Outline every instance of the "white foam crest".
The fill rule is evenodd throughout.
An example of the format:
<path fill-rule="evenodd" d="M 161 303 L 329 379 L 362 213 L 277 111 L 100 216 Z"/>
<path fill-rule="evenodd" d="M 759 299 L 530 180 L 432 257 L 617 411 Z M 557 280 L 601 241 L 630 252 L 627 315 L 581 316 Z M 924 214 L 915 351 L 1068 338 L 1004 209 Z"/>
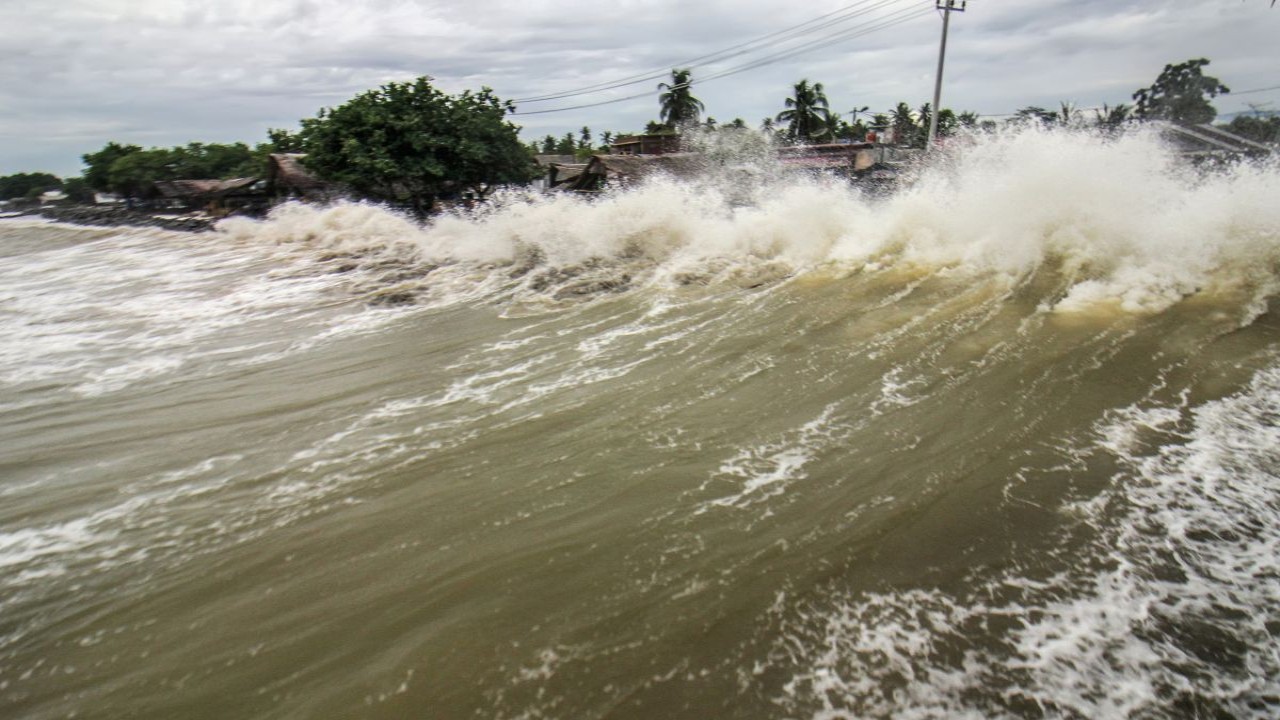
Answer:
<path fill-rule="evenodd" d="M 1099 498 L 1067 508 L 1094 522 L 1097 535 L 1087 546 L 1066 551 L 1063 570 L 1048 578 L 1029 578 L 1014 571 L 982 582 L 964 595 L 926 589 L 856 594 L 837 591 L 824 600 L 792 607 L 771 660 L 794 671 L 777 701 L 796 715 L 815 717 L 1017 717 L 1032 711 L 1054 717 L 1121 717 L 1182 715 L 1192 706 L 1214 715 L 1270 719 L 1280 706 L 1280 649 L 1273 629 L 1280 625 L 1280 416 L 1280 366 L 1264 370 L 1238 395 L 1188 411 L 1175 407 L 1134 406 L 1111 414 L 1098 427 L 1098 446 L 1114 454 L 1127 468 Z M 996 625 L 1010 630 L 991 636 Z"/>
<path fill-rule="evenodd" d="M 375 330 L 396 316 L 358 306 L 335 310 L 332 295 L 347 282 L 339 275 L 306 271 L 313 261 L 305 257 L 300 264 L 270 247 L 230 246 L 218 235 L 189 236 L 155 231 L 95 230 L 87 232 L 86 241 L 28 253 L 0 270 L 0 284 L 6 289 L 0 301 L 0 331 L 11 341 L 0 345 L 0 383 L 12 385 L 41 383 L 62 385 L 79 395 L 96 396 L 187 371 L 193 361 L 202 363 L 217 354 L 234 364 L 252 364 L 295 352 L 331 338 Z M 308 337 L 291 341 L 277 332 L 262 333 L 258 330 L 287 316 L 293 329 L 307 329 Z"/>
<path fill-rule="evenodd" d="M 567 193 L 513 194 L 475 213 L 442 216 L 425 228 L 370 205 L 342 204 L 322 209 L 288 205 L 265 223 L 228 224 L 226 232 L 238 237 L 450 263 L 568 266 L 594 260 L 647 263 L 660 277 L 673 278 L 765 261 L 803 272 L 832 264 L 851 269 L 897 265 L 1021 276 L 1046 267 L 1062 274 L 1069 288 L 1064 297 L 1045 298 L 1045 306 L 1066 313 L 1105 307 L 1137 313 L 1161 311 L 1190 294 L 1253 285 L 1273 293 L 1280 259 L 1280 174 L 1275 165 L 1243 165 L 1227 170 L 1194 171 L 1151 132 L 1133 132 L 1112 140 L 1081 132 L 1030 131 L 969 138 L 919 171 L 916 182 L 883 200 L 868 199 L 846 182 L 829 177 L 791 174 L 752 157 L 754 174 L 729 163 L 702 179 L 680 181 L 659 177 L 589 198 Z"/>
<path fill-rule="evenodd" d="M 296 203 L 287 203 L 274 209 L 266 222 L 236 217 L 225 220 L 217 226 L 218 233 L 235 242 L 254 244 L 268 243 L 277 245 L 328 250 L 353 254 L 414 254 L 423 235 L 421 227 L 403 216 L 376 205 L 351 202 L 341 202 L 326 206 L 313 206 Z"/>
<path fill-rule="evenodd" d="M 9 574 L 14 568 L 26 565 L 44 557 L 73 552 L 101 540 L 101 535 L 92 529 L 90 518 L 79 518 L 69 521 L 37 528 L 22 528 L 0 533 L 0 568 Z"/>

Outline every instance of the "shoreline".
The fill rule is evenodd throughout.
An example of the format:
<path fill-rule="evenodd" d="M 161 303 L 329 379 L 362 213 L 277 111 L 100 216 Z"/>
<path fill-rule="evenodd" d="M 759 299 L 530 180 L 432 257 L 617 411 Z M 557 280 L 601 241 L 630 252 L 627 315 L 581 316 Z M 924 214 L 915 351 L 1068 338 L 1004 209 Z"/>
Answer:
<path fill-rule="evenodd" d="M 153 227 L 165 230 L 183 232 L 206 232 L 212 230 L 217 220 L 208 216 L 190 216 L 168 217 L 137 210 L 132 210 L 119 206 L 77 206 L 58 206 L 33 209 L 25 213 L 13 215 L 8 217 L 38 216 L 58 222 L 86 226 L 109 227 Z"/>

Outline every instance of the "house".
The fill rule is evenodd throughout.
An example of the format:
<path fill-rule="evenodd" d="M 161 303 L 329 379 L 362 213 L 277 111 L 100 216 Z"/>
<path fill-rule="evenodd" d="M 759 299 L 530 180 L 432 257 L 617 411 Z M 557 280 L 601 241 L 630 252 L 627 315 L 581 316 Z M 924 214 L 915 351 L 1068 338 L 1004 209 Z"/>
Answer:
<path fill-rule="evenodd" d="M 680 136 L 672 134 L 644 134 L 619 137 L 610 144 L 610 153 L 614 155 L 658 155 L 676 153 L 680 152 Z"/>
<path fill-rule="evenodd" d="M 1206 160 L 1226 160 L 1244 157 L 1264 157 L 1272 154 L 1275 148 L 1240 136 L 1210 124 L 1188 126 L 1165 122 L 1155 122 L 1165 140 L 1171 144 L 1181 156 L 1195 162 Z"/>
<path fill-rule="evenodd" d="M 784 168 L 832 171 L 848 176 L 869 168 L 880 160 L 877 145 L 870 143 L 833 143 L 825 144 L 782 147 L 778 149 L 778 162 Z"/>
<path fill-rule="evenodd" d="M 534 156 L 534 162 L 543 171 L 543 177 L 536 181 L 536 187 L 543 190 L 555 188 L 576 178 L 587 165 L 579 160 L 576 156 L 564 154 L 539 154 Z"/>

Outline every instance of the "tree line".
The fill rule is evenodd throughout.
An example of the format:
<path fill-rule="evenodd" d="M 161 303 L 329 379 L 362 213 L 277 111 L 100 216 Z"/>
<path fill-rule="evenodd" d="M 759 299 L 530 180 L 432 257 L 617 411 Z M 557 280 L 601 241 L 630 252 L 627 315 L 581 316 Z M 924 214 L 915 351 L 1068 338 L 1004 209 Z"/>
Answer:
<path fill-rule="evenodd" d="M 937 134 L 943 138 L 962 130 L 995 130 L 999 125 L 1115 129 L 1131 121 L 1161 120 L 1190 125 L 1212 122 L 1217 115 L 1209 100 L 1230 90 L 1217 79 L 1203 74 L 1207 59 L 1196 59 L 1166 66 L 1154 83 L 1133 93 L 1134 104 L 1105 105 L 1089 114 L 1064 101 L 1055 109 L 1026 105 L 999 122 L 970 111 L 957 112 L 945 107 L 937 115 Z M 867 106 L 855 106 L 844 112 L 834 110 L 822 83 L 803 79 L 793 85 L 791 94 L 783 99 L 783 110 L 760 121 L 758 129 L 782 145 L 864 140 L 873 131 L 889 131 L 899 145 L 923 148 L 934 111 L 928 101 L 915 108 L 901 101 L 889 112 L 872 114 Z M 694 84 L 692 69 L 672 69 L 670 81 L 659 84 L 659 120 L 650 121 L 643 130 L 647 134 L 675 134 L 687 129 L 745 129 L 747 125 L 740 117 L 723 126 L 712 117 L 703 118 L 706 105 L 691 92 Z M 590 127 L 584 126 L 576 135 L 570 132 L 561 137 L 550 135 L 529 144 L 530 153 L 585 156 L 608 147 L 614 138 L 636 133 L 603 132 L 597 147 Z M 1257 142 L 1280 142 L 1280 118 L 1239 115 L 1226 128 Z"/>
<path fill-rule="evenodd" d="M 267 140 L 256 145 L 203 143 L 151 149 L 111 141 L 98 151 L 83 155 L 84 177 L 63 180 L 46 173 L 23 173 L 0 178 L 0 199 L 35 196 L 57 188 L 80 200 L 98 190 L 135 198 L 148 192 L 157 181 L 262 176 L 270 153 L 305 153 L 305 165 L 320 177 L 341 184 L 360 197 L 396 204 L 425 215 L 438 197 L 465 193 L 481 198 L 500 184 L 526 182 L 539 172 L 531 161 L 535 154 L 591 155 L 627 133 L 603 132 L 597 138 L 589 127 L 523 145 L 518 137 L 520 128 L 507 120 L 515 105 L 496 96 L 489 88 L 450 95 L 433 86 L 431 77 L 390 84 L 364 92 L 337 107 L 321 109 L 315 117 L 301 120 L 297 130 L 269 129 Z M 1009 116 L 1003 123 L 1112 129 L 1136 120 L 1160 120 L 1188 124 L 1211 123 L 1217 114 L 1209 100 L 1231 91 L 1216 78 L 1204 74 L 1206 58 L 1166 65 L 1154 83 L 1133 93 L 1133 105 L 1105 106 L 1089 115 L 1064 102 L 1056 110 L 1028 105 Z M 794 84 L 779 113 L 761 120 L 759 130 L 783 145 L 863 140 L 870 131 L 891 131 L 899 144 L 923 147 L 934 110 L 928 102 L 914 108 L 904 101 L 886 113 L 870 113 L 866 106 L 835 112 L 822 83 L 804 79 Z M 740 117 L 722 125 L 706 114 L 706 105 L 692 93 L 694 82 L 691 69 L 674 69 L 669 81 L 658 85 L 659 118 L 644 126 L 647 134 L 676 134 L 694 127 L 719 131 L 745 131 L 748 125 Z M 1280 142 L 1280 118 L 1239 115 L 1226 128 L 1257 142 Z M 945 137 L 964 129 L 994 129 L 997 121 L 945 108 L 937 113 L 938 135 Z"/>

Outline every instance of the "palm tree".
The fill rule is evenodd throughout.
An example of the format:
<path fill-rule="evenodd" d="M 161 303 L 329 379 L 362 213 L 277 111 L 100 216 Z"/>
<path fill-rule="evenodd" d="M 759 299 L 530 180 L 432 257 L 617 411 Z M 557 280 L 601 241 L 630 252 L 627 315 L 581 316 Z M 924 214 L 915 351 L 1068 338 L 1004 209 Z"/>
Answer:
<path fill-rule="evenodd" d="M 659 83 L 658 89 L 666 91 L 659 96 L 660 106 L 660 117 L 665 124 L 676 128 L 685 123 L 697 122 L 700 114 L 705 108 L 702 102 L 692 95 L 690 89 L 693 82 L 691 78 L 691 69 L 672 69 L 671 83 Z"/>
<path fill-rule="evenodd" d="M 932 121 L 933 111 L 932 104 L 925 101 L 917 111 L 918 125 L 914 136 L 911 140 L 912 147 L 924 148 L 928 139 L 928 131 Z"/>
<path fill-rule="evenodd" d="M 1078 120 L 1080 114 L 1077 110 L 1074 103 L 1064 101 L 1060 101 L 1059 121 L 1062 126 L 1069 127 Z"/>
<path fill-rule="evenodd" d="M 891 114 L 891 124 L 896 143 L 909 143 L 913 141 L 918 132 L 918 126 L 913 112 L 905 102 L 899 102 Z"/>
<path fill-rule="evenodd" d="M 1129 121 L 1132 111 L 1132 107 L 1121 102 L 1114 107 L 1104 104 L 1100 110 L 1095 110 L 1095 126 L 1106 132 L 1113 132 Z"/>
<path fill-rule="evenodd" d="M 795 85 L 793 91 L 793 96 L 785 100 L 786 109 L 776 116 L 777 121 L 787 123 L 789 135 L 793 141 L 802 142 L 821 137 L 826 130 L 826 124 L 830 114 L 828 101 L 821 82 L 810 86 L 806 78 Z"/>
<path fill-rule="evenodd" d="M 1023 125 L 1034 122 L 1044 127 L 1052 126 L 1058 123 L 1059 119 L 1058 113 L 1038 106 L 1026 106 L 1016 111 L 1014 115 L 1009 121 L 1013 125 Z"/>
<path fill-rule="evenodd" d="M 854 126 L 844 121 L 840 113 L 832 112 L 827 115 L 822 128 L 820 132 L 820 139 L 829 142 L 834 142 L 842 138 L 849 139 L 853 137 L 854 133 Z"/>

